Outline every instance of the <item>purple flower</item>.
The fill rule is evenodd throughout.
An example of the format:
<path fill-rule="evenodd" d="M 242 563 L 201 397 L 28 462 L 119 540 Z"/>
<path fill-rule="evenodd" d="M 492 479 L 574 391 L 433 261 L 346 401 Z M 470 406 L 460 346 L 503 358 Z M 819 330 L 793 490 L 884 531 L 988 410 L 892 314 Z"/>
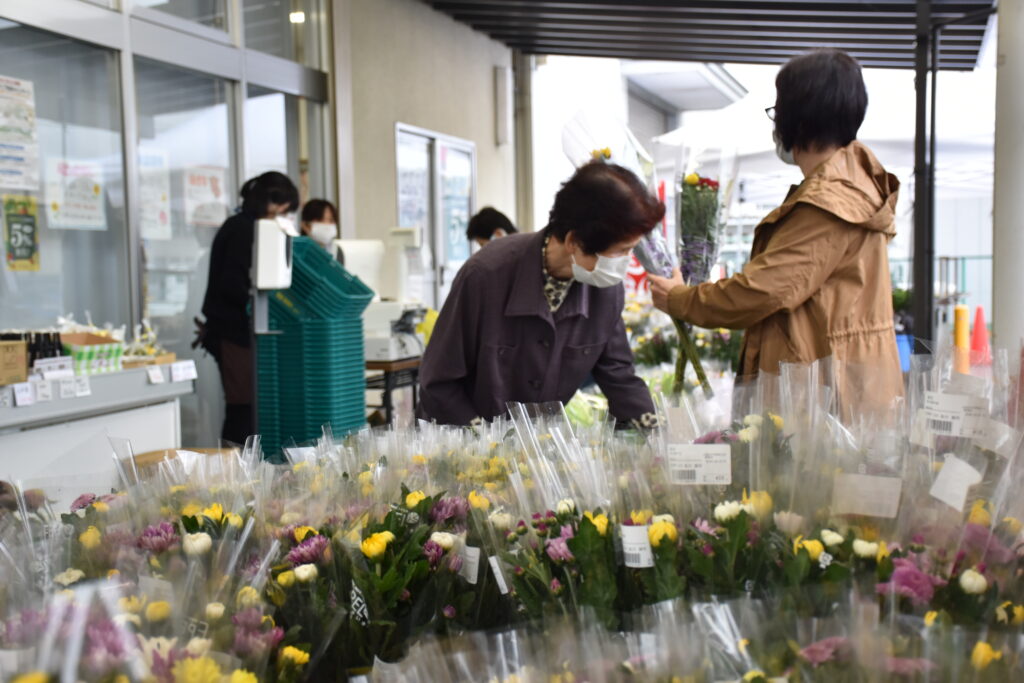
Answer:
<path fill-rule="evenodd" d="M 737 435 L 728 431 L 712 431 L 700 437 L 693 442 L 696 444 L 728 444 L 736 442 L 739 439 Z"/>
<path fill-rule="evenodd" d="M 709 557 L 713 555 L 714 551 L 712 545 L 709 543 L 705 543 L 701 549 L 702 554 Z"/>
<path fill-rule="evenodd" d="M 876 588 L 877 594 L 884 595 L 893 592 L 900 596 L 909 598 L 916 605 L 926 605 L 933 599 L 935 587 L 946 585 L 944 580 L 921 571 L 913 561 L 905 558 L 898 558 L 893 560 L 895 568 L 889 582 L 877 584 Z"/>
<path fill-rule="evenodd" d="M 277 646 L 284 637 L 284 631 L 279 627 L 274 627 L 265 632 L 237 629 L 235 633 L 233 648 L 235 655 L 243 659 L 252 658 L 261 658 Z"/>
<path fill-rule="evenodd" d="M 556 578 L 553 578 L 550 583 L 549 587 L 552 594 L 558 596 L 563 592 L 564 588 L 560 581 Z"/>
<path fill-rule="evenodd" d="M 447 567 L 453 574 L 457 574 L 462 570 L 463 564 L 463 560 L 462 556 L 456 553 L 452 553 L 447 556 Z"/>
<path fill-rule="evenodd" d="M 1014 553 L 984 526 L 976 524 L 967 524 L 964 529 L 963 536 L 963 548 L 969 553 L 975 553 L 995 564 L 1009 564 L 1014 558 Z"/>
<path fill-rule="evenodd" d="M 24 647 L 37 644 L 41 639 L 47 624 L 47 612 L 25 609 L 5 622 L 4 627 L 5 641 L 8 645 L 16 647 Z"/>
<path fill-rule="evenodd" d="M 574 531 L 571 525 L 566 524 L 561 528 L 560 537 L 563 539 L 570 539 L 574 537 Z"/>
<path fill-rule="evenodd" d="M 888 673 L 900 676 L 912 676 L 918 674 L 928 673 L 937 667 L 934 663 L 926 659 L 902 658 L 890 657 L 886 659 L 886 670 Z"/>
<path fill-rule="evenodd" d="M 423 553 L 427 558 L 431 569 L 436 569 L 440 561 L 444 554 L 444 548 L 432 540 L 428 540 L 423 547 Z"/>
<path fill-rule="evenodd" d="M 705 518 L 699 518 L 692 522 L 692 526 L 699 532 L 709 535 L 716 535 L 716 528 L 711 525 Z"/>
<path fill-rule="evenodd" d="M 800 656 L 809 662 L 814 669 L 828 662 L 838 659 L 845 658 L 849 645 L 847 638 L 838 636 L 824 639 L 814 643 L 806 647 L 800 651 Z"/>
<path fill-rule="evenodd" d="M 455 607 L 449 604 L 444 607 L 442 611 L 445 618 L 450 620 L 456 618 L 456 611 Z"/>
<path fill-rule="evenodd" d="M 87 625 L 86 629 L 87 645 L 83 661 L 86 667 L 93 675 L 101 677 L 111 672 L 127 659 L 127 651 L 125 646 L 128 641 L 123 632 L 111 620 L 106 620 Z"/>
<path fill-rule="evenodd" d="M 87 508 L 90 505 L 97 500 L 96 495 L 91 493 L 84 493 L 77 497 L 72 503 L 70 508 L 71 512 L 75 512 L 81 509 Z"/>
<path fill-rule="evenodd" d="M 323 557 L 329 545 L 328 539 L 321 535 L 317 535 L 308 537 L 288 553 L 286 560 L 293 566 L 308 564 L 319 563 Z"/>
<path fill-rule="evenodd" d="M 567 544 L 566 539 L 562 537 L 556 537 L 547 540 L 545 546 L 546 551 L 551 560 L 555 562 L 570 562 L 575 559 Z"/>
<path fill-rule="evenodd" d="M 438 525 L 449 521 L 457 522 L 466 520 L 469 510 L 469 503 L 465 498 L 459 497 L 448 497 L 437 501 L 431 510 L 430 515 L 431 521 Z"/>
<path fill-rule="evenodd" d="M 238 613 L 232 616 L 232 622 L 238 629 L 252 631 L 259 630 L 262 623 L 263 614 L 259 608 L 249 608 Z"/>
<path fill-rule="evenodd" d="M 148 526 L 137 540 L 137 547 L 154 554 L 162 553 L 168 550 L 177 544 L 181 540 L 173 525 L 167 522 L 160 522 L 159 524 Z"/>

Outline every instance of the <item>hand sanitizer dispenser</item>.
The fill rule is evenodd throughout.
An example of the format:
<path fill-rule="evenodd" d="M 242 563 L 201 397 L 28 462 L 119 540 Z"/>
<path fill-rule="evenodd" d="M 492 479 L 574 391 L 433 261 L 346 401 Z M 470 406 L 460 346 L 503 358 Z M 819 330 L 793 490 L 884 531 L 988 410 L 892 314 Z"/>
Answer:
<path fill-rule="evenodd" d="M 254 287 L 258 290 L 269 290 L 286 289 L 290 287 L 292 274 L 292 250 L 291 237 L 296 234 L 294 226 L 286 218 L 262 219 L 256 222 L 255 231 Z"/>

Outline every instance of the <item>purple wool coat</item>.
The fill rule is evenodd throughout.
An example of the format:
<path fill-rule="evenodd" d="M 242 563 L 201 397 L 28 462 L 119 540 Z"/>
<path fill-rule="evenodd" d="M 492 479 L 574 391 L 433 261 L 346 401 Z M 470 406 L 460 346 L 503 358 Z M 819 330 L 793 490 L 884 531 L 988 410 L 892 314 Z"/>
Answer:
<path fill-rule="evenodd" d="M 466 425 L 478 417 L 490 420 L 507 412 L 507 402 L 538 403 L 569 400 L 591 374 L 609 400 L 611 414 L 620 421 L 631 421 L 655 410 L 646 384 L 636 376 L 623 320 L 624 289 L 618 286 L 602 289 L 574 283 L 560 309 L 552 314 L 545 296 L 542 257 L 544 232 L 513 235 L 493 242 L 473 256 L 457 274 L 424 355 L 420 373 L 421 390 L 418 417 L 443 424 Z"/>

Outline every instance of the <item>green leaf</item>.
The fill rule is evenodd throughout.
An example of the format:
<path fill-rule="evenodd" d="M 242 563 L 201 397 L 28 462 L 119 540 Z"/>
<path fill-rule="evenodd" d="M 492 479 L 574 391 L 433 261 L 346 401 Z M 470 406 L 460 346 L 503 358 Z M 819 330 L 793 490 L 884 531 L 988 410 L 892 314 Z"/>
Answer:
<path fill-rule="evenodd" d="M 201 531 L 201 527 L 196 517 L 192 516 L 182 516 L 181 518 L 182 526 L 185 532 L 191 534 L 198 533 Z"/>

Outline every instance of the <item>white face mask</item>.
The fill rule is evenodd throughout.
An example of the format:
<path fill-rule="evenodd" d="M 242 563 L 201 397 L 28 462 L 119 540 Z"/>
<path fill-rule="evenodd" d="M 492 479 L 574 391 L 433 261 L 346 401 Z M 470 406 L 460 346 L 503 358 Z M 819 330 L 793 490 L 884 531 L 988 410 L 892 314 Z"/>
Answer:
<path fill-rule="evenodd" d="M 775 143 L 777 156 L 785 163 L 789 165 L 796 165 L 792 150 L 785 150 L 780 137 L 777 131 L 773 131 L 773 139 Z"/>
<path fill-rule="evenodd" d="M 621 284 L 627 272 L 631 258 L 631 252 L 619 257 L 609 257 L 598 255 L 597 263 L 593 271 L 589 271 L 578 265 L 572 255 L 573 262 L 572 267 L 573 278 L 578 282 L 600 288 L 606 288 Z"/>
<path fill-rule="evenodd" d="M 337 238 L 337 225 L 332 223 L 312 222 L 310 229 L 310 236 L 317 242 L 326 247 L 330 245 L 332 241 Z"/>

